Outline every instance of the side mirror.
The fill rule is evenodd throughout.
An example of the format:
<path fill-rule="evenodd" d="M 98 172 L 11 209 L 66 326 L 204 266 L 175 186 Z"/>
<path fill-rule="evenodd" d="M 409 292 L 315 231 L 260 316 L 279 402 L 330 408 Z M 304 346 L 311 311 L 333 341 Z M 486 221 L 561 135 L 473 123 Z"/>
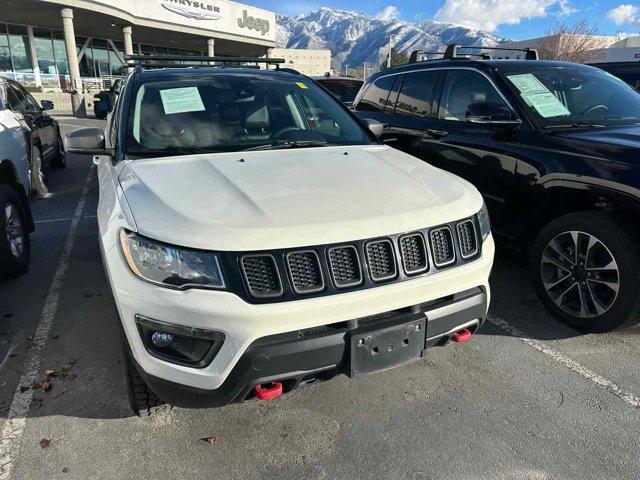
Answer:
<path fill-rule="evenodd" d="M 471 103 L 467 108 L 466 117 L 467 122 L 485 124 L 508 125 L 520 125 L 521 121 L 516 117 L 509 107 L 504 105 L 490 102 Z"/>
<path fill-rule="evenodd" d="M 52 101 L 48 100 L 42 100 L 41 103 L 43 110 L 48 111 L 53 110 L 54 108 L 54 104 Z"/>
<path fill-rule="evenodd" d="M 99 128 L 81 128 L 69 132 L 65 137 L 66 151 L 73 153 L 89 155 L 107 155 L 112 154 L 105 147 L 105 138 L 104 131 Z"/>
<path fill-rule="evenodd" d="M 369 129 L 377 138 L 381 137 L 383 132 L 384 126 L 382 123 L 378 121 L 373 119 L 365 118 L 366 119 L 362 119 Z"/>

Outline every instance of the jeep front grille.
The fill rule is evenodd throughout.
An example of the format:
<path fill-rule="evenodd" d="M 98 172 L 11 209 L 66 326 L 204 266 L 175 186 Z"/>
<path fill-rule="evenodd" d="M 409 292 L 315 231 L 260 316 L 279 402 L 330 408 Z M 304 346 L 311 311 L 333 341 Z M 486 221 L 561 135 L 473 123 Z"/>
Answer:
<path fill-rule="evenodd" d="M 448 227 L 443 227 L 432 230 L 430 233 L 430 237 L 435 267 L 441 267 L 453 263 L 455 260 L 455 252 L 451 229 Z"/>
<path fill-rule="evenodd" d="M 377 282 L 391 279 L 396 277 L 397 273 L 396 261 L 394 251 L 393 245 L 390 241 L 385 239 L 367 243 L 365 247 L 369 268 L 369 272 L 372 280 Z"/>
<path fill-rule="evenodd" d="M 334 283 L 337 288 L 345 288 L 358 285 L 362 282 L 362 277 L 359 256 L 355 247 L 351 246 L 342 246 L 340 247 L 333 247 L 328 250 L 329 265 Z"/>
<path fill-rule="evenodd" d="M 307 251 L 298 251 L 287 254 L 287 264 L 291 278 L 293 288 L 295 292 L 301 294 L 321 291 L 324 287 L 324 283 L 318 255 L 312 249 Z"/>
<path fill-rule="evenodd" d="M 417 274 L 426 270 L 428 266 L 427 253 L 426 251 L 424 237 L 419 233 L 415 233 L 404 236 L 400 238 L 400 246 L 404 271 L 409 275 Z"/>
<path fill-rule="evenodd" d="M 262 254 L 260 255 L 250 255 L 241 257 L 241 264 L 244 277 L 250 294 L 258 298 L 268 298 L 281 296 L 283 292 L 281 280 L 274 257 L 268 254 Z"/>
<path fill-rule="evenodd" d="M 473 220 L 470 219 L 465 221 L 458 223 L 456 227 L 461 256 L 466 259 L 475 255 L 478 251 L 477 238 L 475 230 L 475 226 Z"/>

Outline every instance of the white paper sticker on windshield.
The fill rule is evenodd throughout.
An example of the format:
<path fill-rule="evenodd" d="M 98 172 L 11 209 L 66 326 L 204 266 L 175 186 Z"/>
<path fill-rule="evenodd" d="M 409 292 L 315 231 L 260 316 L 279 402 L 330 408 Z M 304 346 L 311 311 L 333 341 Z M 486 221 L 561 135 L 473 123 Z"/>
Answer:
<path fill-rule="evenodd" d="M 171 114 L 204 111 L 205 108 L 197 87 L 185 87 L 183 88 L 179 88 L 160 90 L 160 94 L 165 114 Z"/>
<path fill-rule="evenodd" d="M 509 80 L 516 86 L 521 93 L 522 97 L 527 104 L 536 110 L 538 114 L 545 118 L 571 115 L 571 113 L 561 101 L 538 79 L 532 74 L 508 75 Z"/>

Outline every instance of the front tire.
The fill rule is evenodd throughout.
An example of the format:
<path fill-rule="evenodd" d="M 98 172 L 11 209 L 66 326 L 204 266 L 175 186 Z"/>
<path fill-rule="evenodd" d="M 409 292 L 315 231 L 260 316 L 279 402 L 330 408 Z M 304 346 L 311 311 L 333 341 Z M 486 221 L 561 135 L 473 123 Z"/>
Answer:
<path fill-rule="evenodd" d="M 155 415 L 162 412 L 166 412 L 172 410 L 173 406 L 168 404 L 159 398 L 148 386 L 138 371 L 132 358 L 127 344 L 125 346 L 125 354 L 127 381 L 127 388 L 130 405 L 135 415 L 141 417 L 146 417 Z"/>
<path fill-rule="evenodd" d="M 57 143 L 55 156 L 51 159 L 50 164 L 51 168 L 59 169 L 66 168 L 67 163 L 65 146 L 59 129 L 58 127 L 57 134 Z"/>
<path fill-rule="evenodd" d="M 22 274 L 28 269 L 30 258 L 30 239 L 27 230 L 28 221 L 27 210 L 16 194 L 9 186 L 0 184 L 0 279 L 14 278 Z"/>
<path fill-rule="evenodd" d="M 640 322 L 640 253 L 633 239 L 633 232 L 624 219 L 613 213 L 594 211 L 587 211 L 564 215 L 552 221 L 542 229 L 533 242 L 530 255 L 530 267 L 536 292 L 547 309 L 560 320 L 580 330 L 587 332 L 607 332 L 631 326 Z"/>

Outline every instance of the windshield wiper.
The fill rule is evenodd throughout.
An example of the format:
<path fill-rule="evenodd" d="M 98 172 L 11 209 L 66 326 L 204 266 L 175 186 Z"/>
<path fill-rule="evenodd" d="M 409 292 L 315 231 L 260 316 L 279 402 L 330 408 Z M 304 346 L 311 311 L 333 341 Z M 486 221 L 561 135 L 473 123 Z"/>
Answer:
<path fill-rule="evenodd" d="M 597 128 L 605 127 L 610 126 L 602 123 L 592 122 L 587 122 L 582 120 L 571 124 L 553 125 L 546 125 L 543 129 L 566 129 L 575 128 L 573 129 L 580 128 Z"/>
<path fill-rule="evenodd" d="M 178 154 L 182 155 L 187 154 L 214 153 L 219 152 L 219 150 L 210 148 L 191 146 L 181 146 L 171 145 L 164 148 L 156 149 L 137 149 L 127 152 L 131 155 L 138 155 L 142 156 L 153 155 Z"/>
<path fill-rule="evenodd" d="M 325 141 L 298 141 L 278 140 L 271 143 L 248 148 L 242 151 L 250 151 L 269 150 L 273 149 L 296 148 L 308 148 L 326 146 L 329 144 Z"/>

